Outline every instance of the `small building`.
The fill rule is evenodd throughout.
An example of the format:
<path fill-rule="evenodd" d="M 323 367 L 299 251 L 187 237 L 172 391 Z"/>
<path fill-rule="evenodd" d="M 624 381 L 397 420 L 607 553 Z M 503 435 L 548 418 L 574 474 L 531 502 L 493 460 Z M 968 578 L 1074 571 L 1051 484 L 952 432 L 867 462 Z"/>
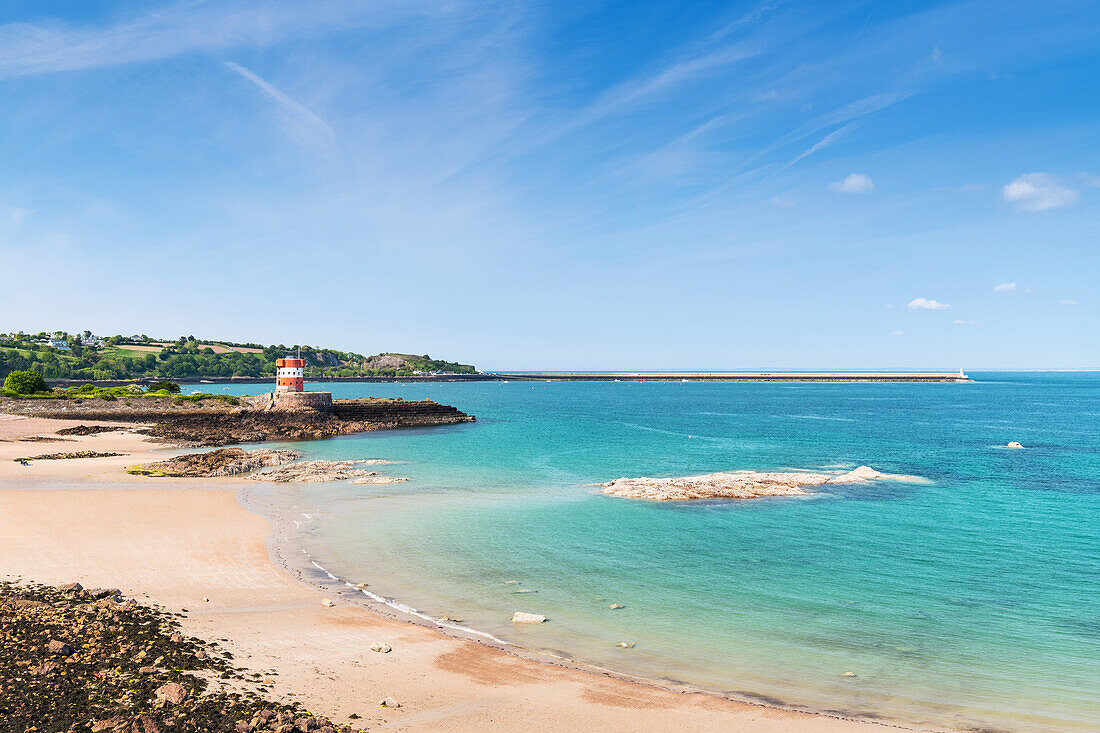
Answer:
<path fill-rule="evenodd" d="M 304 360 L 299 358 L 284 358 L 276 360 L 277 374 L 275 392 L 304 392 Z"/>

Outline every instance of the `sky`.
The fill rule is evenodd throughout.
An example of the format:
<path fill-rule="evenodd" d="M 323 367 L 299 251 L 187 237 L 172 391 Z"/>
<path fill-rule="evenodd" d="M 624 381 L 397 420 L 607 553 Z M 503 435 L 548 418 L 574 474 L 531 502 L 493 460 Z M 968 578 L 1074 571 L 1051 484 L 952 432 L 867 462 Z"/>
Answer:
<path fill-rule="evenodd" d="M 425 353 L 490 369 L 877 369 L 1100 368 L 1100 25 L 1094 0 L 923 2 L 532 2 L 376 0 L 120 2 L 7 0 L 0 9 L 0 331 L 66 330 L 325 346 L 363 353 Z"/>

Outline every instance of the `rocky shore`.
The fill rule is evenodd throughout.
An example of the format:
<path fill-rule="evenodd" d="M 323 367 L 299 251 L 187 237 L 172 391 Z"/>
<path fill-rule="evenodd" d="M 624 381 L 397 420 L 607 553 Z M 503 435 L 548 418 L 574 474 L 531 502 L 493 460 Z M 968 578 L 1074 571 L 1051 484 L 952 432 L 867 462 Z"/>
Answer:
<path fill-rule="evenodd" d="M 881 473 L 866 465 L 842 474 L 830 474 L 806 472 L 768 472 L 740 471 L 671 478 L 618 478 L 603 484 L 602 492 L 611 496 L 659 501 L 683 501 L 705 499 L 747 499 L 783 496 L 803 496 L 809 493 L 805 488 L 833 484 L 845 484 L 885 479 L 909 481 L 922 481 L 920 477 Z"/>
<path fill-rule="evenodd" d="M 178 615 L 122 597 L 117 589 L 86 590 L 76 583 L 56 587 L 2 583 L 0 592 L 0 729 L 8 731 L 119 733 L 214 732 L 344 733 L 355 729 L 314 715 L 297 705 L 273 701 L 265 695 L 273 680 L 234 664 L 232 656 L 214 644 L 180 633 Z"/>
<path fill-rule="evenodd" d="M 120 400 L 15 399 L 0 397 L 0 412 L 39 418 L 145 424 L 148 435 L 162 442 L 185 447 L 208 447 L 273 440 L 309 440 L 383 429 L 451 424 L 473 421 L 473 417 L 447 406 L 428 401 L 382 400 L 337 401 L 332 410 L 298 409 L 272 409 L 269 402 L 262 397 L 242 399 L 240 404 L 234 405 L 215 399 L 192 402 L 171 397 L 148 397 Z"/>

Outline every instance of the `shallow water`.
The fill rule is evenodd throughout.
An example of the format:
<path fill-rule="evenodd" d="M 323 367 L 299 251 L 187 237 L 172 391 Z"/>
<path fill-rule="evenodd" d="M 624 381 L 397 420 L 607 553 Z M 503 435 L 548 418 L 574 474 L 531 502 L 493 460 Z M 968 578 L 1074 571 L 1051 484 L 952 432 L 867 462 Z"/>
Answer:
<path fill-rule="evenodd" d="M 1100 730 L 1100 374 L 978 374 L 976 384 L 582 383 L 313 384 L 339 397 L 380 396 L 436 399 L 478 416 L 477 424 L 368 434 L 292 445 L 311 458 L 384 458 L 408 462 L 378 469 L 413 481 L 389 486 L 331 484 L 284 487 L 270 493 L 300 524 L 299 542 L 316 560 L 337 575 L 436 615 L 448 615 L 511 642 L 555 652 L 622 671 L 814 708 L 880 715 L 918 723 L 1028 730 Z M 591 484 L 621 476 L 671 476 L 727 470 L 851 468 L 858 465 L 929 478 L 922 484 L 887 482 L 833 486 L 810 498 L 779 498 L 740 502 L 653 503 L 602 496 Z M 546 614 L 550 623 L 516 629 L 508 622 L 515 610 Z M 1028 447 L 1023 451 L 998 448 L 1012 439 Z"/>

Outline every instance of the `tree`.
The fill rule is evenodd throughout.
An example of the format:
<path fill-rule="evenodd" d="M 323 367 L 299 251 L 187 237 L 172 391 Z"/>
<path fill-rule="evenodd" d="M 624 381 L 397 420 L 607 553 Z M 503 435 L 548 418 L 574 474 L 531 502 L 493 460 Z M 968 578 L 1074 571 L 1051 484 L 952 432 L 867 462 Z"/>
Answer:
<path fill-rule="evenodd" d="M 27 395 L 50 392 L 50 388 L 40 373 L 28 370 L 26 371 L 12 371 L 6 378 L 4 382 L 4 390 L 18 395 Z"/>

